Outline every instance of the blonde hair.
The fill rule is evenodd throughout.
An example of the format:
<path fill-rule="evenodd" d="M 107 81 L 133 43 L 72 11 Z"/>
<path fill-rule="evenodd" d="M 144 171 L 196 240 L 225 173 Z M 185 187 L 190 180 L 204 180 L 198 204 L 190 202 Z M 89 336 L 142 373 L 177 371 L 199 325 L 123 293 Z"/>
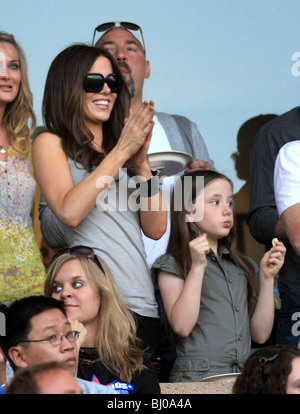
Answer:
<path fill-rule="evenodd" d="M 12 34 L 9 34 L 4 32 L 0 32 L 0 42 L 11 44 L 18 52 L 20 63 L 21 79 L 20 88 L 17 97 L 11 102 L 7 104 L 3 118 L 3 125 L 7 130 L 12 139 L 12 147 L 15 155 L 23 159 L 29 157 L 31 150 L 31 144 L 30 137 L 36 126 L 36 117 L 33 108 L 33 97 L 30 89 L 28 76 L 26 59 L 24 53 Z M 31 120 L 31 124 L 29 126 L 29 120 Z"/>
<path fill-rule="evenodd" d="M 80 261 L 85 271 L 91 285 L 95 287 L 99 293 L 101 299 L 100 303 L 99 316 L 96 338 L 96 347 L 101 361 L 108 370 L 118 375 L 121 381 L 130 382 L 134 373 L 140 372 L 144 368 L 143 361 L 143 352 L 138 346 L 138 339 L 136 336 L 136 324 L 132 314 L 125 304 L 120 294 L 109 269 L 105 263 L 99 260 L 105 272 L 102 272 L 94 260 L 65 253 L 58 257 L 53 264 L 49 266 L 44 288 L 46 296 L 52 296 L 54 283 L 57 274 L 62 265 L 68 261 L 76 259 Z"/>

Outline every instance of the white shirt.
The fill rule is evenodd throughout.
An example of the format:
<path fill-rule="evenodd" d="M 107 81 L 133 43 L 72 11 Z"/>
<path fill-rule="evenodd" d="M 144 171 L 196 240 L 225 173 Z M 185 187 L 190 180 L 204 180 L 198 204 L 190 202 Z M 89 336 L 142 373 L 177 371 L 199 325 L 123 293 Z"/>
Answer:
<path fill-rule="evenodd" d="M 170 177 L 166 177 L 161 188 L 164 196 L 164 200 L 168 210 L 168 220 L 167 229 L 164 235 L 158 240 L 154 240 L 147 237 L 143 234 L 143 238 L 148 264 L 150 268 L 156 259 L 156 258 L 160 256 L 166 252 L 168 242 L 170 233 L 170 198 L 174 185 L 174 181 L 175 177 L 174 176 Z M 160 152 L 165 151 L 171 151 L 171 148 L 168 139 L 162 126 L 159 122 L 156 116 L 154 116 L 154 121 L 155 123 L 149 148 L 148 153 Z"/>
<path fill-rule="evenodd" d="M 300 139 L 286 144 L 281 148 L 276 159 L 274 171 L 274 186 L 275 198 L 279 217 L 285 209 L 300 202 Z"/>
<path fill-rule="evenodd" d="M 167 151 L 171 151 L 171 148 L 168 139 L 162 126 L 159 122 L 156 115 L 155 114 L 153 119 L 155 123 L 154 126 L 152 135 L 148 152 L 149 154 L 157 152 Z"/>

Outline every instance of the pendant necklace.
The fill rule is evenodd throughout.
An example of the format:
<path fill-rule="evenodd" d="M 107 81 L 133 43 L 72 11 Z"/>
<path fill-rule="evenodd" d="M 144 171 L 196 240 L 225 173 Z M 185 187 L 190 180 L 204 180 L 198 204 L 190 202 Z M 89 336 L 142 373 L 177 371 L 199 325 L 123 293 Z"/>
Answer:
<path fill-rule="evenodd" d="M 0 153 L 5 154 L 7 153 L 7 151 L 5 147 L 1 145 L 0 146 Z"/>

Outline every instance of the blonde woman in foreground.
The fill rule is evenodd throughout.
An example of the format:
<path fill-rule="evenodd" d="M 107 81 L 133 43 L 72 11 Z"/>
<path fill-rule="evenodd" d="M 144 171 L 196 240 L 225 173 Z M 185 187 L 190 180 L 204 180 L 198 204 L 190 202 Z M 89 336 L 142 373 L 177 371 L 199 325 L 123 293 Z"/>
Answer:
<path fill-rule="evenodd" d="M 78 246 L 73 248 L 60 250 L 53 258 L 48 269 L 48 273 L 45 285 L 45 295 L 64 301 L 68 317 L 73 320 L 77 320 L 83 324 L 87 330 L 87 334 L 79 355 L 78 377 L 106 385 L 113 385 L 117 391 L 127 394 L 161 393 L 155 369 L 147 358 L 143 358 L 143 352 L 138 345 L 138 339 L 136 335 L 136 327 L 134 318 L 123 302 L 110 271 L 103 261 L 100 261 L 91 248 L 84 246 Z"/>

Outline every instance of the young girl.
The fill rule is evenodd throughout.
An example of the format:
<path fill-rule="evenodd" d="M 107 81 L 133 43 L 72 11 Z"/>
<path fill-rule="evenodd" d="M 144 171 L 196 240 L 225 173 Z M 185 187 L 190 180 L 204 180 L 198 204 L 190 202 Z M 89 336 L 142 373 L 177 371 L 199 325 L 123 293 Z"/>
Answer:
<path fill-rule="evenodd" d="M 109 269 L 104 262 L 99 260 L 92 249 L 86 246 L 77 246 L 70 249 L 65 249 L 57 252 L 48 269 L 48 274 L 45 285 L 45 294 L 64 302 L 68 318 L 82 323 L 86 329 L 86 335 L 79 356 L 78 377 L 90 381 L 99 382 L 105 385 L 110 384 L 121 393 L 132 394 L 161 393 L 155 368 L 148 359 L 143 359 L 143 352 L 139 346 L 136 334 L 136 327 L 134 317 L 125 305 L 122 299 Z"/>
<path fill-rule="evenodd" d="M 158 276 L 158 282 L 168 320 L 173 331 L 178 336 L 177 355 L 170 377 L 171 382 L 198 381 L 208 376 L 240 371 L 250 352 L 251 339 L 258 343 L 264 343 L 268 338 L 272 330 L 274 314 L 274 277 L 282 266 L 285 253 L 285 246 L 280 242 L 263 256 L 260 264 L 259 277 L 259 293 L 256 293 L 256 277 L 257 269 L 253 261 L 236 251 L 233 230 L 233 184 L 226 176 L 211 170 L 204 171 L 198 170 L 185 174 L 175 185 L 171 209 L 171 229 L 170 238 L 166 254 L 157 259 L 152 267 Z M 192 211 L 184 208 L 184 198 L 192 181 L 190 196 L 195 208 L 191 207 Z M 199 186 L 200 176 L 205 180 L 203 186 Z M 178 206 L 179 200 L 183 208 L 175 208 L 174 203 Z M 178 200 L 179 194 L 182 199 Z"/>

